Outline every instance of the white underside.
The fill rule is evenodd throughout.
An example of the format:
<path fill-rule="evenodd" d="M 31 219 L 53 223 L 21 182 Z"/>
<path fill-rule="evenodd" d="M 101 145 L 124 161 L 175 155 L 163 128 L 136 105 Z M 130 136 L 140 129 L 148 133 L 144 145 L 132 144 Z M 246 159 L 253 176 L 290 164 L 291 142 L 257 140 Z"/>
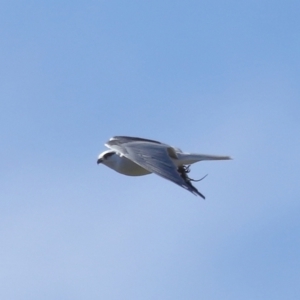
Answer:
<path fill-rule="evenodd" d="M 115 155 L 114 158 L 114 162 L 110 161 L 104 161 L 103 163 L 110 168 L 122 174 L 130 176 L 141 176 L 150 174 L 152 173 L 137 164 L 123 156 L 122 157 Z"/>

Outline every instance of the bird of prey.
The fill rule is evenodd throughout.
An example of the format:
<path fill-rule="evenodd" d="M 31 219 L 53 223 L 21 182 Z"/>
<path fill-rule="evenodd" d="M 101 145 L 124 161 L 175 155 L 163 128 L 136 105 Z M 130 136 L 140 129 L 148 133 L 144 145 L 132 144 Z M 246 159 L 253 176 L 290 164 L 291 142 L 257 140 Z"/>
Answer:
<path fill-rule="evenodd" d="M 199 196 L 205 199 L 204 195 L 199 192 L 192 184 L 191 181 L 197 181 L 188 177 L 187 173 L 189 173 L 191 164 L 205 160 L 227 160 L 232 159 L 228 156 L 223 156 L 189 153 L 183 153 L 180 149 L 172 147 L 166 144 L 153 140 L 135 137 L 123 136 L 116 136 L 109 139 L 109 141 L 104 145 L 110 149 L 98 155 L 97 164 L 101 163 L 114 170 L 122 174 L 130 176 L 141 176 L 153 173 L 173 182 L 194 194 Z"/>

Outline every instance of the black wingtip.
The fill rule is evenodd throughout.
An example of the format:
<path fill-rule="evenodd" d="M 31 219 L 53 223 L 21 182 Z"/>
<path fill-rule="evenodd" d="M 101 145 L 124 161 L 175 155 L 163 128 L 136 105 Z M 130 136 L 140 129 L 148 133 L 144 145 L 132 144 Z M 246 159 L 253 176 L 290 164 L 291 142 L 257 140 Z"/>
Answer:
<path fill-rule="evenodd" d="M 197 194 L 205 200 L 205 196 L 198 191 L 197 190 Z"/>
<path fill-rule="evenodd" d="M 204 199 L 205 199 L 205 196 L 198 191 L 197 188 L 192 185 L 191 181 L 200 181 L 204 179 L 207 175 L 206 175 L 202 178 L 198 180 L 195 180 L 188 177 L 187 174 L 188 173 L 190 172 L 190 166 L 179 166 L 177 170 L 187 185 L 188 186 L 188 190 L 194 194 L 194 195 L 198 195 Z"/>
<path fill-rule="evenodd" d="M 187 185 L 191 188 L 189 189 L 191 193 L 192 192 L 194 195 L 198 196 L 197 195 L 201 197 L 205 200 L 205 196 L 201 193 L 199 192 L 197 188 L 193 186 L 189 180 L 186 180 Z"/>
<path fill-rule="evenodd" d="M 191 184 L 189 184 L 193 191 L 192 191 L 195 195 L 199 195 L 201 197 L 205 200 L 205 196 L 201 193 L 190 183 Z"/>

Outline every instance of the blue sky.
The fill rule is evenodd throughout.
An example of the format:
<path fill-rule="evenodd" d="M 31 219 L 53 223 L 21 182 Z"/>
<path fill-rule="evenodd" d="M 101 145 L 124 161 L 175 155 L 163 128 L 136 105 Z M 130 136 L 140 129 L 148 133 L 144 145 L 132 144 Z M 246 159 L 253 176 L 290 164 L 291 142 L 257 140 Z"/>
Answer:
<path fill-rule="evenodd" d="M 299 1 L 91 1 L 2 1 L 0 15 L 0 134 L 1 138 L 0 241 L 0 299 L 9 299 L 231 299 L 299 299 L 300 257 L 300 189 L 299 185 L 300 167 L 299 113 L 300 109 L 300 40 Z M 231 155 L 235 160 L 228 162 L 203 162 L 192 166 L 192 177 L 199 178 L 208 173 L 208 178 L 194 185 L 207 197 L 204 201 L 173 184 L 154 175 L 132 178 L 121 175 L 105 167 L 96 165 L 97 155 L 105 149 L 104 144 L 112 135 L 130 135 L 156 139 L 190 152 Z"/>

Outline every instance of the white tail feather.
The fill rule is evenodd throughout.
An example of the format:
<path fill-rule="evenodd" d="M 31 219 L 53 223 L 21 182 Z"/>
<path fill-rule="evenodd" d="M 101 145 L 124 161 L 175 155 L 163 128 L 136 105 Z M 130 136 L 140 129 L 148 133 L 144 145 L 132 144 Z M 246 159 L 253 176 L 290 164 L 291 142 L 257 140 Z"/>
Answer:
<path fill-rule="evenodd" d="M 228 156 L 211 155 L 203 154 L 185 153 L 177 153 L 178 159 L 176 162 L 177 163 L 180 165 L 189 165 L 194 163 L 197 162 L 205 160 L 229 160 L 232 158 Z"/>

